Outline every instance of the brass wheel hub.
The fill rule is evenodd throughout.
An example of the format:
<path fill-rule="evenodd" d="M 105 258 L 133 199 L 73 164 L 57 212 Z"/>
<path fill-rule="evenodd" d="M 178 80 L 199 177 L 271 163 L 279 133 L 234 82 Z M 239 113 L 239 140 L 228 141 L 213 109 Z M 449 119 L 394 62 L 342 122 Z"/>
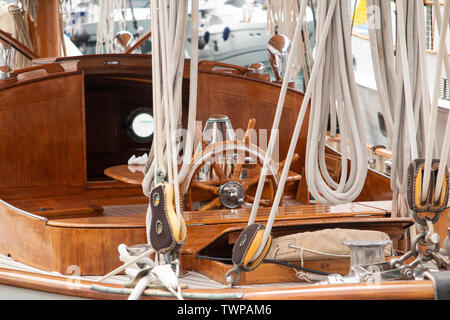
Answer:
<path fill-rule="evenodd" d="M 229 209 L 235 209 L 239 207 L 244 203 L 246 194 L 245 195 L 245 190 L 243 186 L 238 182 L 234 181 L 230 181 L 223 184 L 220 188 L 219 193 L 219 197 L 221 204 L 225 207 Z"/>

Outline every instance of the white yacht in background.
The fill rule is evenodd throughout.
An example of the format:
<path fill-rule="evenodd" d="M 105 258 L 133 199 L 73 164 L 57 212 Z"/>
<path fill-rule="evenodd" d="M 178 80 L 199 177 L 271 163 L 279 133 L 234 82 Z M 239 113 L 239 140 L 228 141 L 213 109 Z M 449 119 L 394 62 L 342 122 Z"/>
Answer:
<path fill-rule="evenodd" d="M 267 31 L 267 10 L 264 4 L 266 0 L 233 0 L 223 1 L 219 0 L 213 1 L 209 0 L 207 5 L 202 9 L 204 21 L 201 30 L 202 36 L 200 40 L 199 56 L 200 60 L 207 60 L 216 61 L 243 66 L 247 66 L 256 62 L 265 64 L 268 70 L 269 66 L 267 47 L 270 37 Z M 307 9 L 306 19 L 310 32 L 310 39 L 313 39 L 314 30 L 313 13 L 309 6 Z M 189 41 L 188 41 L 187 51 L 190 52 Z"/>
<path fill-rule="evenodd" d="M 200 60 L 213 60 L 242 65 L 248 65 L 254 62 L 268 62 L 266 46 L 269 37 L 266 33 L 266 27 L 267 11 L 263 7 L 264 0 L 247 2 L 243 0 L 202 0 L 200 4 L 201 17 L 200 34 L 200 47 L 199 56 Z M 66 26 L 65 31 L 84 54 L 94 54 L 97 38 L 97 27 L 100 10 L 97 0 L 80 0 L 73 5 L 70 19 L 66 18 Z M 136 36 L 150 29 L 150 0 L 128 0 L 125 13 L 127 22 L 127 30 Z M 119 11 L 115 14 L 116 32 L 119 32 L 119 21 L 123 12 Z M 142 49 L 146 53 L 152 51 L 149 43 Z M 190 52 L 188 39 L 186 53 Z"/>
<path fill-rule="evenodd" d="M 264 6 L 265 0 L 250 1 L 246 0 L 202 0 L 200 4 L 201 18 L 199 46 L 199 59 L 217 61 L 244 66 L 248 66 L 256 61 L 268 65 L 267 44 L 270 38 L 266 31 L 267 11 Z M 78 0 L 76 4 L 74 3 L 70 20 L 66 17 L 66 26 L 65 31 L 84 54 L 91 54 L 95 53 L 98 18 L 100 12 L 97 0 Z M 125 13 L 127 22 L 127 30 L 136 36 L 150 29 L 150 0 L 132 0 L 127 2 L 127 8 Z M 122 12 L 117 12 L 115 16 L 116 26 L 116 32 L 120 31 L 118 22 L 121 18 Z M 313 23 L 312 11 L 308 8 L 307 20 L 309 24 Z M 148 53 L 152 50 L 148 41 L 143 48 L 144 53 Z M 188 39 L 186 50 L 186 58 L 189 58 L 190 46 L 190 39 Z M 187 32 L 190 33 L 190 25 Z M 311 26 L 311 34 L 314 28 Z"/>
<path fill-rule="evenodd" d="M 266 32 L 267 12 L 263 5 L 264 1 L 254 1 L 231 0 L 227 1 L 216 1 L 204 9 L 202 13 L 204 20 L 201 30 L 202 35 L 199 48 L 199 59 L 206 60 L 219 61 L 236 65 L 247 66 L 255 62 L 268 64 L 267 44 L 270 37 Z M 187 51 L 190 52 L 189 41 Z"/>
<path fill-rule="evenodd" d="M 95 54 L 96 43 L 97 39 L 97 27 L 100 14 L 100 8 L 97 0 L 79 0 L 72 3 L 71 13 L 69 17 L 64 16 L 65 28 L 65 32 L 84 54 Z M 136 36 L 150 29 L 150 0 L 127 0 L 127 7 L 125 13 L 127 24 L 127 30 Z M 114 18 L 115 22 L 115 32 L 119 32 L 119 21 L 122 19 L 123 11 L 117 11 Z M 149 45 L 147 50 L 150 50 Z"/>

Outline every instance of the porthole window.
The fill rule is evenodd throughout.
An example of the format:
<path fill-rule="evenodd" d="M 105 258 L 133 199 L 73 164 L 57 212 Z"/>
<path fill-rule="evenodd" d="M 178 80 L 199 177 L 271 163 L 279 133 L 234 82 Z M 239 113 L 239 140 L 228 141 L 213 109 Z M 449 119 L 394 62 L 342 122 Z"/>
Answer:
<path fill-rule="evenodd" d="M 147 108 L 141 108 L 135 110 L 129 115 L 128 120 L 128 131 L 132 139 L 139 143 L 143 143 L 151 141 L 154 131 L 154 119 L 152 114 L 152 110 Z"/>

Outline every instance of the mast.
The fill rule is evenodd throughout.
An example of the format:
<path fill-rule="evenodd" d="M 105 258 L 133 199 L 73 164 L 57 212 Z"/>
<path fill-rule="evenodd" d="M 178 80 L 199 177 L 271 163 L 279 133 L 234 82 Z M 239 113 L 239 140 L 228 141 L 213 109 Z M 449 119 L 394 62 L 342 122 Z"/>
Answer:
<path fill-rule="evenodd" d="M 57 57 L 61 56 L 61 41 L 59 7 L 59 0 L 37 0 L 38 4 L 36 17 L 36 21 L 33 23 L 28 15 L 27 19 L 30 29 L 30 35 L 33 45 L 34 51 L 41 57 Z"/>

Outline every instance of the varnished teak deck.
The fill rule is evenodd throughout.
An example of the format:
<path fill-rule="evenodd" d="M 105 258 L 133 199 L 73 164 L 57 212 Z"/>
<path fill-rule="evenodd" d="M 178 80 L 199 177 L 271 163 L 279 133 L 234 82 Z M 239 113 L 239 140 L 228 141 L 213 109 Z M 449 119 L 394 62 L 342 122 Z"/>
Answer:
<path fill-rule="evenodd" d="M 36 212 L 32 215 L 21 208 L 17 208 L 3 202 L 0 206 L 0 253 L 10 256 L 19 261 L 40 269 L 67 273 L 67 268 L 74 265 L 79 266 L 82 274 L 91 275 L 105 274 L 119 265 L 117 246 L 122 243 L 129 245 L 146 243 L 145 213 L 122 216 L 106 216 L 97 214 L 91 217 L 64 218 L 64 219 L 40 216 Z M 403 228 L 412 222 L 408 219 L 390 219 L 388 211 L 356 203 L 340 206 L 314 206 L 284 207 L 280 208 L 274 231 L 280 233 L 340 227 L 384 230 L 398 242 L 402 236 Z M 223 210 L 205 212 L 184 212 L 185 218 L 188 229 L 188 240 L 183 252 L 187 254 L 194 254 L 218 238 L 226 234 L 230 239 L 234 239 L 237 235 L 248 223 L 249 209 Z M 257 218 L 257 222 L 264 223 L 269 213 L 269 209 L 261 209 Z M 50 203 L 43 200 L 43 204 L 51 204 L 56 207 L 59 200 L 53 199 Z"/>

